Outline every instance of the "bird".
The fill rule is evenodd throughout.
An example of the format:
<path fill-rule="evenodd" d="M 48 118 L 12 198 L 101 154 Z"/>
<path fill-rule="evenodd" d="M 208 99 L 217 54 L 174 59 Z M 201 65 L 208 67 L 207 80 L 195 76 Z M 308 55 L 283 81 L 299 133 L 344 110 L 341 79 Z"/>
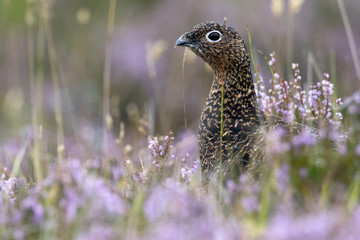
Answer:
<path fill-rule="evenodd" d="M 210 91 L 201 114 L 198 135 L 199 154 L 201 166 L 202 184 L 206 189 L 210 183 L 215 183 L 220 180 L 224 183 L 229 179 L 237 180 L 242 173 L 247 172 L 254 179 L 261 179 L 261 166 L 264 158 L 265 140 L 264 140 L 266 132 L 273 131 L 276 126 L 283 126 L 291 134 L 299 134 L 303 128 L 298 124 L 294 125 L 285 121 L 280 117 L 267 115 L 261 110 L 257 100 L 252 74 L 249 54 L 245 42 L 234 28 L 214 21 L 207 21 L 194 26 L 192 30 L 183 34 L 176 42 L 175 46 L 182 46 L 188 48 L 207 63 L 213 71 L 214 77 Z"/>

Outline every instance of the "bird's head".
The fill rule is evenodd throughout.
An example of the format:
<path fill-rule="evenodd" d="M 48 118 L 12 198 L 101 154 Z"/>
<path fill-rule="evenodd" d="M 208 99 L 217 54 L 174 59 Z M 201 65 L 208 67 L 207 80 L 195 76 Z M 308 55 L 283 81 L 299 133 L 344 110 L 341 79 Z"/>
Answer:
<path fill-rule="evenodd" d="M 249 64 L 249 59 L 245 44 L 238 33 L 232 28 L 216 22 L 204 22 L 197 25 L 189 32 L 184 33 L 176 42 L 174 46 L 184 46 L 190 48 L 194 53 L 202 58 L 206 62 L 207 62 L 214 71 L 222 71 L 244 64 Z"/>

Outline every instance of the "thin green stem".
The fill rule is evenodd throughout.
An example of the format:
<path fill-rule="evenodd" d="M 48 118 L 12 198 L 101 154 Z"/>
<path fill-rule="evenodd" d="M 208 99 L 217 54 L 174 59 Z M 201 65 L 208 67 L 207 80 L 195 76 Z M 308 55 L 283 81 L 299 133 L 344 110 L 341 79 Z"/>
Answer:
<path fill-rule="evenodd" d="M 338 86 L 336 74 L 336 56 L 334 51 L 332 49 L 330 52 L 330 76 L 329 78 L 331 83 L 333 83 L 333 93 L 332 102 L 333 106 L 337 106 L 334 108 L 332 108 L 332 113 L 334 117 L 336 111 L 339 111 L 336 101 L 338 98 Z"/>
<path fill-rule="evenodd" d="M 253 53 L 252 48 L 252 43 L 251 36 L 248 26 L 247 27 L 248 37 L 249 43 L 249 47 L 251 58 L 252 63 L 254 67 L 254 71 L 255 73 L 257 86 L 259 86 L 259 79 L 257 70 L 255 62 Z"/>
<path fill-rule="evenodd" d="M 219 175 L 220 181 L 220 185 L 219 183 L 220 192 L 219 190 L 220 196 L 220 200 L 222 200 L 221 196 L 222 196 L 223 177 L 223 157 L 222 159 L 223 153 L 222 149 L 223 147 L 223 130 L 224 106 L 224 91 L 225 73 L 225 66 L 224 62 L 226 61 L 223 61 L 222 71 L 222 75 L 221 82 L 222 80 L 221 94 L 221 105 L 220 124 L 220 156 L 219 171 L 220 177 Z M 223 60 L 224 58 L 224 51 L 223 53 Z"/>
<path fill-rule="evenodd" d="M 52 29 L 49 16 L 50 16 L 50 10 L 47 6 L 50 4 L 45 2 L 47 1 L 42 1 L 44 10 L 48 12 L 43 17 L 46 34 L 46 39 L 47 41 L 49 58 L 51 75 L 52 77 L 54 95 L 55 111 L 55 118 L 57 130 L 57 155 L 61 165 L 64 157 L 63 155 L 65 149 L 64 144 L 64 130 L 63 123 L 62 106 L 61 91 L 61 87 L 60 78 L 57 66 L 55 49 L 54 44 L 52 33 Z"/>
<path fill-rule="evenodd" d="M 188 129 L 187 124 L 186 110 L 185 97 L 185 79 L 184 74 L 185 76 L 184 72 L 185 62 L 187 50 L 187 48 L 185 48 L 183 60 L 182 65 L 182 93 L 183 107 L 184 117 L 185 127 L 186 131 Z"/>
<path fill-rule="evenodd" d="M 221 184 L 219 185 L 222 185 L 223 175 L 222 162 L 223 164 L 222 154 L 223 136 L 223 112 L 224 106 L 223 108 L 224 102 L 224 81 L 225 73 L 223 72 L 222 82 L 221 95 L 221 111 L 220 128 L 220 180 Z"/>
<path fill-rule="evenodd" d="M 272 66 L 271 67 L 270 62 L 266 56 L 267 55 L 263 55 L 266 62 L 271 72 L 273 80 L 274 80 L 274 85 L 276 80 L 275 77 L 274 72 Z"/>
<path fill-rule="evenodd" d="M 248 26 L 247 27 L 248 36 L 249 44 L 249 48 L 251 59 L 254 69 L 256 81 L 257 92 L 259 93 L 260 92 L 259 75 L 254 58 L 252 47 L 252 43 L 251 36 Z M 257 101 L 257 103 L 260 110 L 261 108 L 260 101 Z M 257 96 L 258 100 L 260 98 L 260 94 L 258 94 Z"/>
<path fill-rule="evenodd" d="M 38 99 L 37 94 L 37 84 L 35 80 L 35 59 L 34 36 L 33 32 L 34 30 L 34 24 L 35 17 L 33 11 L 34 7 L 28 0 L 27 5 L 26 21 L 27 39 L 28 58 L 29 78 L 30 91 L 31 113 L 31 120 L 33 139 L 33 144 L 31 149 L 32 153 L 33 167 L 34 165 L 36 179 L 41 182 L 42 177 L 40 159 L 40 147 L 39 130 L 38 132 L 39 126 L 39 107 L 38 109 L 39 104 L 37 100 Z"/>
<path fill-rule="evenodd" d="M 32 157 L 33 161 L 34 171 L 35 178 L 38 183 L 42 182 L 43 178 L 43 166 L 41 153 L 42 139 L 42 134 L 44 122 L 43 111 L 43 96 L 44 74 L 45 43 L 44 23 L 41 19 L 40 13 L 36 17 L 38 21 L 37 41 L 35 45 L 33 35 L 33 27 L 31 22 L 27 21 L 28 42 L 29 50 L 28 48 L 29 68 L 29 75 L 31 90 L 31 98 L 33 102 L 32 117 L 32 121 L 33 133 L 34 141 L 32 149 Z M 36 49 L 32 46 L 36 46 Z"/>
<path fill-rule="evenodd" d="M 336 54 L 334 50 L 331 50 L 330 53 L 330 83 L 331 81 L 334 85 L 334 92 L 333 96 L 335 101 L 338 96 L 338 86 L 337 82 L 336 61 Z"/>
<path fill-rule="evenodd" d="M 343 22 L 344 24 L 346 34 L 348 39 L 349 45 L 351 52 L 357 77 L 358 79 L 360 85 L 360 63 L 359 56 L 358 56 L 356 44 L 354 38 L 353 32 L 351 28 L 350 23 L 343 0 L 337 0 Z"/>
<path fill-rule="evenodd" d="M 294 49 L 294 30 L 295 18 L 295 14 L 291 11 L 289 11 L 288 20 L 288 26 L 287 31 L 288 29 L 287 36 L 287 44 L 286 49 L 288 66 L 287 69 L 287 76 L 291 76 L 292 69 L 291 66 L 292 61 L 293 63 Z"/>
<path fill-rule="evenodd" d="M 116 0 L 110 0 L 109 9 L 108 23 L 107 30 L 107 38 L 106 53 L 104 66 L 103 81 L 103 152 L 102 171 L 105 176 L 106 172 L 106 165 L 108 158 L 107 153 L 108 155 L 108 133 L 112 127 L 112 119 L 110 113 L 110 93 L 111 83 L 110 79 L 111 75 L 111 59 L 112 39 L 113 35 L 115 18 L 116 6 Z"/>

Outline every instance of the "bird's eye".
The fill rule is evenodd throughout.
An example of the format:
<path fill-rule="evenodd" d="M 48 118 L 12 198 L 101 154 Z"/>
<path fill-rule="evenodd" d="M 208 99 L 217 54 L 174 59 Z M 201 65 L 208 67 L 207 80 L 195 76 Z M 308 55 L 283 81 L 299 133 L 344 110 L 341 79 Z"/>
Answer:
<path fill-rule="evenodd" d="M 206 35 L 206 39 L 211 42 L 217 42 L 221 40 L 222 35 L 219 31 L 215 30 L 214 31 L 208 32 Z"/>

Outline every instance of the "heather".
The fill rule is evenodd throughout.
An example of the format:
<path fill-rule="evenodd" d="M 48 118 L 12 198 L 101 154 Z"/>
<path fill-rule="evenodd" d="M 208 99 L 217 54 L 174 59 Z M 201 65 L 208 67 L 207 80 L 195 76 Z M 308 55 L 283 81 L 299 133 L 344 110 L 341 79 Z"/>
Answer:
<path fill-rule="evenodd" d="M 360 235 L 360 119 L 359 33 L 357 29 L 357 1 L 319 1 L 315 3 L 299 1 L 263 1 L 259 4 L 226 2 L 230 5 L 202 1 L 196 4 L 185 1 L 77 1 L 4 1 L 0 2 L 0 207 L 0 239 L 357 239 Z M 216 185 L 205 191 L 201 185 L 201 167 L 198 159 L 197 134 L 198 118 L 210 87 L 211 72 L 189 52 L 171 48 L 179 35 L 204 18 L 220 21 L 225 16 L 233 27 L 238 28 L 251 50 L 254 80 L 260 108 L 268 114 L 280 116 L 287 122 L 296 122 L 308 126 L 308 130 L 297 136 L 289 137 L 280 126 L 266 134 L 265 158 L 260 180 L 255 181 L 245 173 L 238 180 Z"/>

